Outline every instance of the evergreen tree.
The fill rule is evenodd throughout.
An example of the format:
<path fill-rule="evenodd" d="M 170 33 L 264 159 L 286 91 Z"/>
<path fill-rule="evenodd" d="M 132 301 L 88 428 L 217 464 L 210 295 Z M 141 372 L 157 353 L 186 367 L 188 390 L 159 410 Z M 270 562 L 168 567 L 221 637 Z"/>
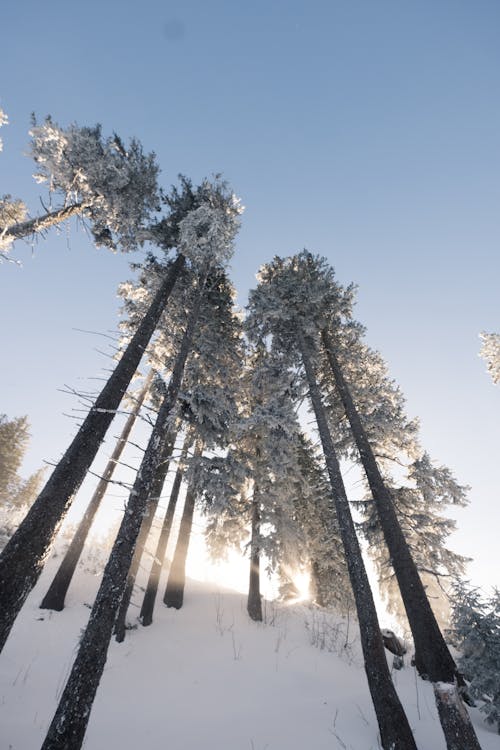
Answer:
<path fill-rule="evenodd" d="M 235 390 L 234 383 L 242 359 L 241 338 L 241 325 L 233 310 L 234 290 L 222 268 L 214 268 L 209 275 L 190 354 L 187 360 L 180 397 L 181 410 L 180 416 L 210 448 L 223 447 L 229 422 L 235 409 L 234 394 Z M 171 366 L 173 354 L 179 347 L 179 333 L 182 329 L 186 313 L 184 304 L 179 304 L 177 300 L 181 302 L 184 282 L 177 286 L 170 304 L 168 321 L 162 322 L 158 330 L 158 334 L 148 353 L 151 362 L 157 367 L 162 361 L 167 367 Z M 155 276 L 161 276 L 161 265 L 153 256 L 149 256 L 137 285 L 122 285 L 122 290 L 125 294 L 125 307 L 130 323 L 142 314 L 141 310 L 148 302 Z M 131 587 L 146 538 L 143 533 L 143 528 L 136 548 L 127 586 L 115 627 L 119 640 L 124 636 L 124 612 L 132 591 Z M 155 559 L 153 563 L 152 577 L 148 590 L 144 619 L 149 624 L 152 613 L 149 609 L 155 598 L 161 564 Z M 169 504 L 158 543 L 160 550 L 157 556 L 162 561 L 165 554 L 161 550 L 167 541 L 176 500 L 174 496 L 173 507 Z"/>
<path fill-rule="evenodd" d="M 154 299 L 150 309 L 137 330 L 103 389 L 88 414 L 73 440 L 25 518 L 0 556 L 0 650 L 2 649 L 15 619 L 27 596 L 37 581 L 51 547 L 55 534 L 71 505 L 75 495 L 97 453 L 115 413 L 138 366 L 148 342 L 154 331 L 184 261 L 184 255 L 180 254 Z"/>
<path fill-rule="evenodd" d="M 0 414 L 0 501 L 2 505 L 8 502 L 12 503 L 17 494 L 20 481 L 18 473 L 20 467 L 29 442 L 29 429 L 28 420 L 26 416 L 9 420 L 5 414 Z"/>
<path fill-rule="evenodd" d="M 216 248 L 222 263 L 229 257 L 237 224 L 236 218 L 241 211 L 240 205 L 222 181 L 212 184 L 205 180 L 195 191 L 185 179 L 183 193 L 175 192 L 169 203 L 172 216 L 161 225 L 161 245 L 166 251 L 176 246 L 178 254 L 161 283 L 146 314 L 143 318 L 114 370 L 73 440 L 24 520 L 0 556 L 0 651 L 3 647 L 15 619 L 28 594 L 38 579 L 51 546 L 54 536 L 91 464 L 159 321 L 175 283 L 188 258 L 190 264 L 199 265 L 209 249 Z M 155 235 L 160 243 L 160 229 Z"/>
<path fill-rule="evenodd" d="M 496 588 L 489 597 L 484 598 L 477 589 L 471 589 L 468 584 L 457 581 L 453 587 L 452 604 L 452 621 L 450 635 L 455 646 L 460 651 L 459 666 L 468 682 L 468 691 L 470 696 L 480 702 L 479 708 L 485 715 L 488 722 L 495 725 L 500 735 L 500 592 Z"/>
<path fill-rule="evenodd" d="M 23 512 L 25 513 L 35 498 L 42 480 L 43 469 L 38 470 L 26 480 L 22 479 L 18 473 L 22 463 L 29 441 L 29 426 L 27 417 L 25 416 L 9 420 L 5 414 L 0 414 L 0 542 L 0 549 L 14 532 L 19 519 Z"/>
<path fill-rule="evenodd" d="M 370 488 L 394 568 L 416 646 L 416 657 L 418 670 L 433 682 L 437 705 L 449 750 L 464 748 L 478 749 L 477 739 L 457 690 L 457 669 L 440 631 L 397 517 L 392 498 L 379 469 L 371 446 L 338 360 L 336 342 L 352 332 L 353 325 L 343 326 L 343 321 L 351 322 L 353 287 L 344 289 L 335 281 L 333 271 L 324 260 L 305 251 L 289 260 L 276 259 L 261 271 L 261 284 L 254 294 L 254 307 L 258 309 L 262 335 L 271 334 L 276 345 L 292 350 L 293 342 L 301 354 L 312 398 L 314 392 L 316 419 L 324 408 L 320 387 L 314 385 L 314 363 L 321 364 L 320 347 L 323 349 L 350 426 Z M 334 449 L 325 414 L 322 440 L 325 451 L 324 437 L 330 439 L 329 454 Z M 329 457 L 325 454 L 332 482 L 332 472 L 328 463 Z"/>
<path fill-rule="evenodd" d="M 135 546 L 152 487 L 156 470 L 161 460 L 164 438 L 172 424 L 173 412 L 180 392 L 185 364 L 191 348 L 207 282 L 211 267 L 227 262 L 238 225 L 239 209 L 232 196 L 225 196 L 223 201 L 203 205 L 191 211 L 180 223 L 179 249 L 184 253 L 189 250 L 193 266 L 198 269 L 198 280 L 193 289 L 185 331 L 168 386 L 130 496 L 125 514 L 112 551 L 85 631 L 69 677 L 43 746 L 43 750 L 69 748 L 76 750 L 82 745 L 93 701 L 103 672 L 114 623 L 123 593 Z M 214 200 L 221 194 L 214 193 Z"/>
<path fill-rule="evenodd" d="M 133 250 L 141 240 L 140 231 L 149 221 L 151 212 L 160 209 L 157 182 L 158 170 L 154 154 L 145 155 L 139 142 L 133 138 L 127 148 L 116 133 L 106 139 L 102 135 L 101 126 L 83 127 L 73 124 L 64 130 L 48 116 L 43 124 L 39 125 L 33 119 L 31 153 L 39 171 L 34 175 L 36 182 L 48 184 L 51 196 L 57 196 L 62 203 L 61 207 L 36 218 L 0 226 L 4 251 L 13 240 L 36 234 L 75 215 L 80 215 L 89 220 L 92 234 L 97 245 L 116 249 L 118 245 L 125 251 Z"/>
<path fill-rule="evenodd" d="M 330 506 L 337 516 L 360 626 L 360 634 L 368 682 L 380 729 L 383 748 L 414 748 L 415 744 L 405 715 L 394 688 L 387 666 L 378 620 L 333 442 L 329 430 L 325 408 L 316 373 L 319 357 L 318 309 L 323 311 L 325 304 L 339 310 L 344 306 L 344 298 L 329 269 L 318 269 L 308 254 L 286 260 L 277 258 L 259 271 L 259 285 L 250 295 L 249 330 L 262 340 L 269 338 L 272 348 L 288 356 L 297 367 L 302 364 L 313 410 L 315 415 L 331 485 Z"/>

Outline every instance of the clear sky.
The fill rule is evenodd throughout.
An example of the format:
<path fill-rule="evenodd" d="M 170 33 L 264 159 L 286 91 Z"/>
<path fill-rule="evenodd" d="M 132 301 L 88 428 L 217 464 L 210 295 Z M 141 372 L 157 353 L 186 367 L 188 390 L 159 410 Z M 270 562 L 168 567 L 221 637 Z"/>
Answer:
<path fill-rule="evenodd" d="M 1 131 L 5 149 L 0 156 L 0 191 L 26 199 L 33 215 L 41 208 L 31 174 L 34 166 L 26 156 L 30 113 L 49 114 L 62 125 L 102 123 L 105 134 L 117 131 L 124 140 L 133 135 L 157 153 L 166 189 L 181 171 L 195 179 L 221 171 L 247 206 L 231 271 L 243 305 L 258 266 L 276 254 L 286 255 L 304 247 L 329 257 L 341 281 L 359 284 L 358 316 L 368 328 L 368 343 L 382 352 L 408 400 L 408 413 L 421 417 L 423 444 L 437 461 L 449 465 L 460 481 L 471 485 L 470 508 L 458 514 L 457 550 L 476 558 L 470 572 L 475 583 L 499 584 L 498 541 L 500 494 L 498 476 L 500 387 L 493 386 L 478 355 L 480 330 L 499 331 L 500 225 L 500 6 L 496 0 L 376 0 L 257 0 L 253 3 L 189 0 L 181 3 L 116 1 L 76 3 L 25 1 L 3 7 L 0 78 L 0 104 L 11 120 Z M 58 460 L 75 426 L 64 414 L 77 404 L 59 388 L 92 388 L 109 362 L 93 350 L 106 341 L 74 331 L 75 327 L 105 332 L 116 328 L 118 304 L 115 293 L 118 282 L 130 276 L 127 257 L 94 250 L 81 227 L 58 236 L 52 233 L 32 249 L 19 243 L 14 252 L 24 267 L 4 264 L 0 271 L 0 302 L 3 325 L 0 412 L 30 415 L 33 439 L 25 470 L 35 470 L 43 460 Z"/>

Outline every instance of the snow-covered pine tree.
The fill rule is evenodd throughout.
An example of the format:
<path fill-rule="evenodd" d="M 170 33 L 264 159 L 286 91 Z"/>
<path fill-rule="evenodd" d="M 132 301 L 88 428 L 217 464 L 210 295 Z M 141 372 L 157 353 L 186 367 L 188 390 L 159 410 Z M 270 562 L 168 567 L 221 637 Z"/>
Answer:
<path fill-rule="evenodd" d="M 25 480 L 20 477 L 19 472 L 29 441 L 29 425 L 27 416 L 15 418 L 9 420 L 5 414 L 0 414 L 0 549 L 14 532 L 17 523 L 35 498 L 42 480 L 43 468 L 36 472 Z"/>
<path fill-rule="evenodd" d="M 234 290 L 221 266 L 215 266 L 208 274 L 206 287 L 183 376 L 183 387 L 179 395 L 179 419 L 192 424 L 198 437 L 209 447 L 220 446 L 226 431 L 226 426 L 235 407 L 231 383 L 239 367 L 241 359 L 240 327 L 238 319 L 233 313 Z M 176 360 L 176 353 L 182 345 L 182 333 L 187 312 L 185 301 L 192 280 L 187 268 L 170 301 L 168 319 L 159 324 L 157 337 L 148 350 L 148 357 L 152 365 L 157 368 L 163 363 L 167 370 L 173 367 Z M 115 626 L 115 634 L 118 642 L 125 638 L 125 619 L 140 564 L 157 509 L 168 466 L 166 462 L 155 480 L 155 490 L 148 504 L 147 512 L 140 532 Z M 134 286 L 127 284 L 121 289 L 127 289 L 125 306 L 131 326 L 136 318 L 141 316 L 141 308 L 148 305 L 148 296 L 153 293 L 154 286 L 162 275 L 162 267 L 153 256 L 149 256 L 138 283 Z"/>
<path fill-rule="evenodd" d="M 182 390 L 179 397 L 181 418 L 192 426 L 196 433 L 210 449 L 221 448 L 225 445 L 228 424 L 231 420 L 235 407 L 234 393 L 243 353 L 239 318 L 233 311 L 235 291 L 223 268 L 217 267 L 210 272 L 190 353 L 185 368 Z M 168 370 L 180 345 L 179 334 L 182 330 L 187 312 L 182 300 L 189 280 L 189 274 L 184 274 L 170 301 L 168 319 L 160 323 L 157 336 L 148 351 L 148 360 L 158 368 L 162 362 Z M 141 317 L 143 307 L 147 307 L 149 298 L 154 292 L 154 288 L 163 271 L 161 263 L 150 254 L 136 284 L 129 283 L 122 285 L 121 292 L 125 299 L 125 307 L 128 319 L 127 323 L 133 327 L 135 320 Z M 170 512 L 174 510 L 169 506 L 158 544 L 162 548 L 167 541 L 166 529 L 170 529 Z M 153 564 L 156 586 L 160 571 L 155 557 Z M 157 592 L 150 585 L 147 600 L 153 602 Z M 125 595 L 116 626 L 121 622 L 122 609 L 129 604 Z M 138 542 L 134 559 L 141 554 L 142 545 Z M 153 613 L 146 610 L 145 618 L 149 621 Z M 159 553 L 163 560 L 164 551 Z"/>
<path fill-rule="evenodd" d="M 159 210 L 158 169 L 154 153 L 145 154 L 138 140 L 132 139 L 127 147 L 116 133 L 104 139 L 100 125 L 90 127 L 73 124 L 66 128 L 61 127 L 49 117 L 40 126 L 34 118 L 30 134 L 32 138 L 30 153 L 39 169 L 34 176 L 37 183 L 47 183 L 51 198 L 55 197 L 60 207 L 35 218 L 0 226 L 0 234 L 5 251 L 14 240 L 34 235 L 75 215 L 79 215 L 88 220 L 96 245 L 127 251 L 135 249 L 142 240 L 141 234 L 150 222 L 152 212 Z"/>
<path fill-rule="evenodd" d="M 283 361 L 271 357 L 265 348 L 260 343 L 249 358 L 248 367 L 246 399 L 247 416 L 240 427 L 248 474 L 253 484 L 253 494 L 249 510 L 251 526 L 249 590 L 247 608 L 251 619 L 262 620 L 260 585 L 260 557 L 267 558 L 269 572 L 289 567 L 301 557 L 299 548 L 304 547 L 305 540 L 302 529 L 297 521 L 293 499 L 293 489 L 299 479 L 297 452 L 298 423 L 293 404 L 294 386 L 293 377 Z"/>
<path fill-rule="evenodd" d="M 452 603 L 452 619 L 450 633 L 453 643 L 460 652 L 459 666 L 468 682 L 468 692 L 471 697 L 479 702 L 479 708 L 485 715 L 488 722 L 495 725 L 500 735 L 500 591 L 496 589 L 486 598 L 476 589 L 471 588 L 468 584 L 457 580 L 453 586 Z"/>
<path fill-rule="evenodd" d="M 320 389 L 315 380 L 314 363 L 319 368 L 322 362 L 319 352 L 323 351 L 350 426 L 370 488 L 398 582 L 415 643 L 417 668 L 433 682 L 438 710 L 449 750 L 464 748 L 475 750 L 479 747 L 475 733 L 457 689 L 458 672 L 452 657 L 440 631 L 400 525 L 389 489 L 384 482 L 337 356 L 337 348 L 356 326 L 352 320 L 353 287 L 343 288 L 335 281 L 333 270 L 325 260 L 305 251 L 286 261 L 278 258 L 263 269 L 261 288 L 275 280 L 276 292 L 270 295 L 271 301 L 265 299 L 261 309 L 265 316 L 263 331 L 270 333 L 274 323 L 279 345 L 295 339 L 302 356 L 317 419 L 324 408 Z M 329 452 L 335 450 L 324 414 L 323 434 L 330 443 Z M 280 303 L 288 311 L 284 314 L 278 312 Z M 325 454 L 330 474 L 329 457 Z M 298 333 L 293 336 L 293 325 Z"/>
<path fill-rule="evenodd" d="M 99 449 L 101 443 L 154 332 L 178 277 L 187 262 L 197 265 L 210 248 L 217 248 L 224 261 L 228 257 L 241 210 L 239 203 L 223 181 L 217 179 L 213 184 L 206 180 L 194 190 L 188 180 L 182 192 L 174 191 L 169 204 L 172 215 L 155 232 L 155 237 L 166 252 L 176 247 L 177 257 L 169 267 L 150 305 L 117 365 L 70 445 L 27 515 L 0 556 L 0 651 L 4 645 L 14 621 L 28 594 L 38 579 L 51 546 L 55 533 L 70 507 L 74 497 Z"/>
<path fill-rule="evenodd" d="M 83 742 L 94 698 L 103 672 L 114 623 L 123 593 L 135 546 L 150 493 L 156 469 L 161 460 L 164 436 L 168 434 L 181 386 L 185 364 L 190 352 L 211 267 L 225 264 L 231 256 L 235 234 L 238 228 L 240 208 L 233 195 L 224 190 L 223 194 L 214 190 L 211 194 L 213 203 L 206 202 L 188 213 L 179 225 L 179 250 L 184 255 L 189 252 L 192 267 L 199 269 L 197 283 L 192 290 L 192 299 L 182 341 L 164 398 L 128 501 L 127 507 L 112 551 L 74 663 L 62 696 L 43 745 L 43 750 L 62 750 L 69 747 L 79 750 Z"/>
<path fill-rule="evenodd" d="M 357 611 L 366 673 L 384 748 L 415 748 L 415 743 L 405 714 L 393 685 L 387 665 L 379 624 L 336 453 L 329 429 L 326 412 L 316 372 L 320 362 L 320 331 L 325 309 L 339 314 L 345 305 L 345 293 L 334 280 L 332 269 L 324 262 L 319 265 L 311 254 L 306 252 L 289 259 L 274 258 L 272 262 L 262 267 L 259 273 L 259 286 L 251 292 L 249 306 L 249 330 L 261 340 L 270 339 L 273 350 L 286 354 L 298 366 L 302 364 L 312 406 L 316 419 L 331 484 L 331 509 L 335 508 Z"/>
<path fill-rule="evenodd" d="M 216 268 L 207 281 L 207 292 L 200 313 L 199 325 L 193 344 L 192 355 L 188 361 L 182 394 L 182 413 L 196 434 L 196 450 L 187 472 L 189 485 L 176 547 L 163 600 L 167 606 L 181 608 L 183 601 L 185 578 L 185 568 L 196 501 L 199 497 L 203 474 L 202 447 L 218 452 L 226 450 L 230 438 L 229 428 L 236 418 L 237 408 L 235 399 L 243 357 L 243 348 L 241 324 L 238 314 L 234 310 L 235 291 L 224 270 Z"/>
<path fill-rule="evenodd" d="M 270 572 L 286 567 L 290 568 L 291 560 L 295 562 L 301 557 L 299 546 L 304 545 L 304 534 L 297 521 L 293 499 L 293 491 L 300 478 L 296 448 L 299 428 L 292 401 L 293 377 L 280 360 L 271 358 L 263 345 L 257 347 L 248 354 L 246 368 L 238 387 L 240 413 L 230 427 L 230 448 L 224 464 L 218 456 L 206 467 L 207 475 L 204 487 L 208 542 L 214 556 L 223 554 L 225 545 L 239 549 L 245 538 L 251 537 L 247 545 L 250 558 L 249 592 L 247 606 L 250 617 L 255 620 L 262 620 L 260 585 L 261 558 L 265 556 Z"/>
<path fill-rule="evenodd" d="M 485 361 L 487 365 L 487 369 L 494 383 L 496 384 L 500 382 L 500 334 L 496 333 L 489 333 L 483 332 L 479 335 L 482 341 L 482 345 L 480 351 L 480 355 Z"/>
<path fill-rule="evenodd" d="M 0 504 L 12 503 L 17 504 L 15 499 L 18 494 L 21 482 L 18 472 L 21 466 L 29 441 L 29 427 L 27 415 L 9 420 L 5 414 L 0 414 Z"/>

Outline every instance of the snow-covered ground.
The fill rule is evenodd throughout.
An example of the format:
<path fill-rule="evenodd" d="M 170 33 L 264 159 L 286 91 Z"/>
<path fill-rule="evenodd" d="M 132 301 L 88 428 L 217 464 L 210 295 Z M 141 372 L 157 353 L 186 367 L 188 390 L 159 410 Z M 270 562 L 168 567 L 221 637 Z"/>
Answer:
<path fill-rule="evenodd" d="M 170 610 L 158 601 L 153 626 L 129 631 L 123 644 L 112 643 L 105 672 L 96 697 L 85 742 L 85 750 L 137 750 L 140 746 L 153 750 L 306 750 L 369 750 L 379 748 L 377 729 L 360 656 L 359 642 L 355 626 L 302 603 L 287 605 L 265 602 L 266 623 L 256 624 L 247 619 L 244 595 L 208 583 L 188 580 L 184 606 L 180 611 Z M 88 572 L 81 574 L 62 614 L 43 611 L 37 608 L 55 566 L 52 560 L 24 608 L 0 658 L 0 750 L 39 750 L 73 660 L 81 628 L 85 625 L 97 578 Z M 414 669 L 408 665 L 393 676 L 410 720 L 420 750 L 445 750 L 430 686 L 416 677 Z M 499 750 L 500 739 L 473 708 L 473 717 L 483 750 Z"/>

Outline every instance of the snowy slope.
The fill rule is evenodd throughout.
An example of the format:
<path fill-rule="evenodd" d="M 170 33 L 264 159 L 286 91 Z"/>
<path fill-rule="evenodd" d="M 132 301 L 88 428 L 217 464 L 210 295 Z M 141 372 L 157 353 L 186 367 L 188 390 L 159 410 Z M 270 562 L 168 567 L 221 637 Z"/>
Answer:
<path fill-rule="evenodd" d="M 113 642 L 92 714 L 85 744 L 87 750 L 119 749 L 224 750 L 369 750 L 378 748 L 377 729 L 360 657 L 358 637 L 351 621 L 346 645 L 346 623 L 301 603 L 287 606 L 266 603 L 266 624 L 252 623 L 245 613 L 245 596 L 208 584 L 189 580 L 184 607 L 179 611 L 167 610 L 160 601 L 153 626 L 131 631 L 121 646 Z M 37 606 L 53 570 L 54 560 L 27 602 L 0 659 L 0 750 L 39 750 L 76 650 L 79 633 L 89 614 L 88 606 L 96 587 L 96 577 L 87 573 L 79 577 L 77 589 L 70 592 L 67 608 L 60 614 L 41 611 Z M 394 675 L 420 750 L 445 750 L 430 686 L 416 679 L 414 670 L 409 666 Z M 500 739 L 473 710 L 474 719 L 484 750 L 500 750 Z"/>

